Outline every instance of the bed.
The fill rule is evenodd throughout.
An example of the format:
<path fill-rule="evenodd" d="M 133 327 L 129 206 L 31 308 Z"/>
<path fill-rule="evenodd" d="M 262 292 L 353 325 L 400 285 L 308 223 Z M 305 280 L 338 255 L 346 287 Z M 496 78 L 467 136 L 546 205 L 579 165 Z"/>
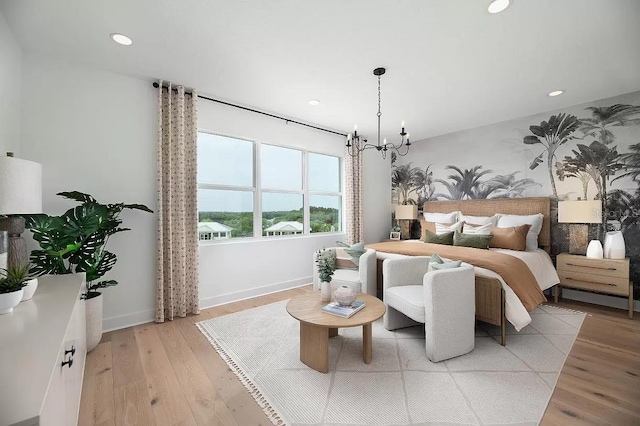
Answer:
<path fill-rule="evenodd" d="M 560 281 L 549 255 L 550 245 L 550 198 L 535 198 L 501 199 L 450 201 L 429 201 L 424 204 L 424 211 L 432 213 L 446 213 L 459 210 L 463 215 L 482 216 L 491 216 L 496 213 L 520 215 L 543 214 L 542 228 L 538 236 L 538 249 L 530 251 L 517 251 L 501 249 L 489 249 L 495 252 L 519 258 L 524 262 L 533 275 L 541 291 L 554 286 Z M 528 311 L 515 293 L 495 271 L 476 266 L 476 319 L 488 323 L 501 326 L 501 344 L 506 346 L 506 324 L 508 320 L 518 332 L 532 321 Z M 406 250 L 395 249 L 383 244 L 367 245 L 377 250 L 378 274 L 378 293 L 381 297 L 382 281 L 382 262 L 386 259 L 405 255 Z M 398 248 L 405 248 L 400 245 L 423 243 L 419 240 L 406 240 L 399 243 L 393 243 Z"/>

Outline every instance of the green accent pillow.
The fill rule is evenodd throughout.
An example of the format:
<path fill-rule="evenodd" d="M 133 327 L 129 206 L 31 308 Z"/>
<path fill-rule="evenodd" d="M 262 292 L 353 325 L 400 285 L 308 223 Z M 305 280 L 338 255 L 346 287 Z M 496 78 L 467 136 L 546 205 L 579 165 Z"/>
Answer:
<path fill-rule="evenodd" d="M 453 246 L 462 246 L 481 249 L 488 249 L 490 241 L 493 236 L 492 234 L 465 234 L 458 231 L 455 231 L 453 238 Z"/>
<path fill-rule="evenodd" d="M 435 270 L 450 269 L 460 267 L 461 263 L 461 260 L 455 261 L 445 261 L 438 255 L 434 253 L 431 257 L 428 267 L 428 272 Z"/>
<path fill-rule="evenodd" d="M 441 263 L 431 263 L 430 265 L 433 271 L 434 270 L 438 270 L 451 269 L 460 267 L 462 262 L 461 260 L 456 260 L 458 261 L 453 261 Z"/>
<path fill-rule="evenodd" d="M 454 236 L 454 232 L 449 232 L 441 234 L 437 234 L 432 232 L 428 230 L 425 230 L 425 238 L 424 242 L 427 243 L 447 245 L 453 245 Z"/>
<path fill-rule="evenodd" d="M 364 247 L 364 242 L 360 242 L 350 246 L 350 245 L 340 241 L 336 242 L 337 247 L 344 248 L 344 251 L 352 257 L 353 262 L 357 265 L 359 264 L 359 260 L 360 256 L 364 254 L 366 250 Z"/>

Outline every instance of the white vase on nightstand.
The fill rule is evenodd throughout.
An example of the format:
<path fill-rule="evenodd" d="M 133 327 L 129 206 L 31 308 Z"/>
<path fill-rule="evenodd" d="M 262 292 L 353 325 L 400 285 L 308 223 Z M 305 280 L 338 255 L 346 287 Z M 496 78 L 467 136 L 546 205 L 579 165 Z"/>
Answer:
<path fill-rule="evenodd" d="M 587 248 L 586 255 L 587 258 L 602 259 L 603 257 L 603 247 L 600 241 L 598 240 L 591 240 Z"/>
<path fill-rule="evenodd" d="M 626 253 L 625 242 L 621 231 L 613 231 L 605 233 L 604 252 L 604 257 L 611 259 L 625 259 Z"/>

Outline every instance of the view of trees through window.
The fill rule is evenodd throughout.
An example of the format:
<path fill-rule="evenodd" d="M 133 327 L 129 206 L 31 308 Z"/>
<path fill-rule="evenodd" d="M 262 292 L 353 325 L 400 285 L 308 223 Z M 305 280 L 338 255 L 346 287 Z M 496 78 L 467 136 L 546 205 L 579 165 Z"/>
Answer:
<path fill-rule="evenodd" d="M 228 137 L 204 132 L 198 132 L 198 181 L 199 239 L 203 241 L 253 237 L 267 237 L 341 231 L 341 158 L 331 156 Z M 305 210 L 310 216 L 305 230 Z M 256 158 L 261 158 L 261 164 L 257 164 Z"/>

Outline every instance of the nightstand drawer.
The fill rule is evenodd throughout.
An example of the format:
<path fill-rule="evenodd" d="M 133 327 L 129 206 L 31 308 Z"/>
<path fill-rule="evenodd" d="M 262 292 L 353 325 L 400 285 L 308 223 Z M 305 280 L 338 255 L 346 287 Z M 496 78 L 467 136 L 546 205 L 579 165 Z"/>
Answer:
<path fill-rule="evenodd" d="M 623 295 L 629 295 L 629 281 L 627 277 L 622 278 L 600 275 L 596 275 L 592 272 L 586 273 L 558 270 L 559 279 L 562 286 L 588 290 Z"/>
<path fill-rule="evenodd" d="M 629 264 L 628 260 L 596 259 L 587 258 L 583 256 L 563 255 L 557 256 L 557 267 L 558 271 L 585 274 L 603 276 L 614 278 L 621 278 L 627 280 L 629 276 Z"/>

